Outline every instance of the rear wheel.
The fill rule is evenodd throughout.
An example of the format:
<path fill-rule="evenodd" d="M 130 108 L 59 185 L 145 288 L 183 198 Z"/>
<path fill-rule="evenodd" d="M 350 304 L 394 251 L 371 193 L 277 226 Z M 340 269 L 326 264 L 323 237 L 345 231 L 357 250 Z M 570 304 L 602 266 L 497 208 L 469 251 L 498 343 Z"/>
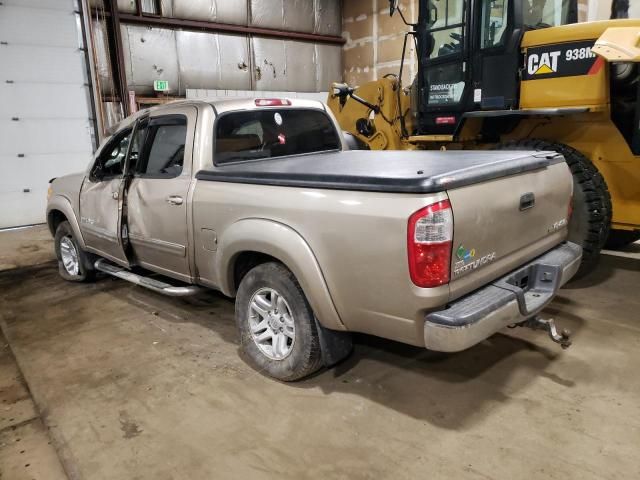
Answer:
<path fill-rule="evenodd" d="M 87 282 L 95 279 L 95 271 L 92 267 L 89 255 L 80 248 L 75 238 L 71 227 L 68 221 L 63 221 L 57 227 L 54 239 L 54 245 L 56 256 L 58 260 L 58 267 L 61 277 L 68 281 L 79 282 Z"/>
<path fill-rule="evenodd" d="M 559 143 L 536 139 L 526 139 L 522 140 L 511 141 L 498 145 L 495 149 L 504 150 L 512 149 L 519 150 L 544 150 L 555 151 L 563 155 L 573 176 L 574 189 L 573 198 L 573 213 L 569 226 L 569 240 L 583 246 L 583 254 L 581 272 L 585 273 L 596 265 L 600 251 L 604 246 L 609 235 L 612 211 L 610 194 L 604 179 L 600 173 L 590 160 L 580 152 L 569 146 Z"/>
<path fill-rule="evenodd" d="M 236 299 L 236 321 L 240 336 L 241 347 L 250 364 L 257 370 L 282 381 L 294 381 L 309 375 L 318 370 L 322 364 L 320 343 L 313 313 L 294 275 L 284 265 L 274 262 L 270 262 L 256 266 L 245 275 L 239 286 Z"/>

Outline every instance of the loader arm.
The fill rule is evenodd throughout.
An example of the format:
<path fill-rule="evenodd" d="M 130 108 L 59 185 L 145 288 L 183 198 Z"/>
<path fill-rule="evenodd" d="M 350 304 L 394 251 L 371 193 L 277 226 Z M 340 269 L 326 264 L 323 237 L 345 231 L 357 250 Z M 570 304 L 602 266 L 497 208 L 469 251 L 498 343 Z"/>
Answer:
<path fill-rule="evenodd" d="M 412 126 L 409 111 L 410 102 L 409 97 L 404 91 L 400 94 L 402 108 L 398 108 L 398 97 L 397 93 L 398 83 L 395 78 L 383 78 L 376 81 L 372 81 L 355 88 L 353 92 L 359 99 L 337 94 L 333 90 L 329 93 L 327 103 L 343 131 L 351 133 L 374 150 L 388 150 L 409 149 L 414 148 L 402 139 L 401 128 L 399 117 L 402 111 L 405 117 L 406 128 L 411 132 Z"/>

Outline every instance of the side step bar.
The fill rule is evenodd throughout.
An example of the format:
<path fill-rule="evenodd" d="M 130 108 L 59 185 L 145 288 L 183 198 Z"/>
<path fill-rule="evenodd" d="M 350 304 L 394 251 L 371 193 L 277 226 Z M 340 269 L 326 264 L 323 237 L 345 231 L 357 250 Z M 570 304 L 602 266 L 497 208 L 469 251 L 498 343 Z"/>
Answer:
<path fill-rule="evenodd" d="M 161 294 L 174 297 L 192 296 L 204 290 L 200 287 L 195 285 L 175 286 L 169 284 L 158 280 L 133 273 L 124 268 L 110 263 L 104 259 L 99 259 L 94 263 L 94 268 L 99 271 L 130 282 L 137 285 L 147 288 Z"/>

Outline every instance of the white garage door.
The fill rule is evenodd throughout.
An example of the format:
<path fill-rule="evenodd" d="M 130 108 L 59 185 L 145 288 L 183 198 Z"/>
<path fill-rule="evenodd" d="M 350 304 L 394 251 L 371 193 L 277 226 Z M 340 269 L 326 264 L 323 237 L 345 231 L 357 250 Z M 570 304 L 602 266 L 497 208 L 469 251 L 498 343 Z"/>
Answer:
<path fill-rule="evenodd" d="M 50 178 L 85 169 L 91 155 L 93 130 L 90 111 L 90 98 L 86 82 L 85 53 L 80 48 L 82 44 L 80 20 L 74 0 L 1 0 L 0 5 L 0 228 L 41 223 L 45 221 L 46 194 Z"/>

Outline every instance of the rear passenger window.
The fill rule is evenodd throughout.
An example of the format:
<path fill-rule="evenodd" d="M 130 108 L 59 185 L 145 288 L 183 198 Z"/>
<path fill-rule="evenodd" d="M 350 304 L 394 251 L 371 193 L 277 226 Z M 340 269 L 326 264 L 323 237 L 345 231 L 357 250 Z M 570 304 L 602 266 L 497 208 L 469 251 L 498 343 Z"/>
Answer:
<path fill-rule="evenodd" d="M 146 127 L 144 146 L 137 161 L 136 172 L 141 176 L 164 177 L 170 178 L 178 176 L 182 173 L 187 132 L 187 118 L 182 115 L 170 115 L 151 119 Z"/>
<path fill-rule="evenodd" d="M 231 112 L 221 115 L 216 124 L 215 153 L 214 163 L 219 164 L 256 159 L 280 157 L 290 155 L 336 150 L 341 148 L 340 140 L 333 123 L 324 111 L 319 110 L 287 109 L 264 109 L 260 110 Z"/>

